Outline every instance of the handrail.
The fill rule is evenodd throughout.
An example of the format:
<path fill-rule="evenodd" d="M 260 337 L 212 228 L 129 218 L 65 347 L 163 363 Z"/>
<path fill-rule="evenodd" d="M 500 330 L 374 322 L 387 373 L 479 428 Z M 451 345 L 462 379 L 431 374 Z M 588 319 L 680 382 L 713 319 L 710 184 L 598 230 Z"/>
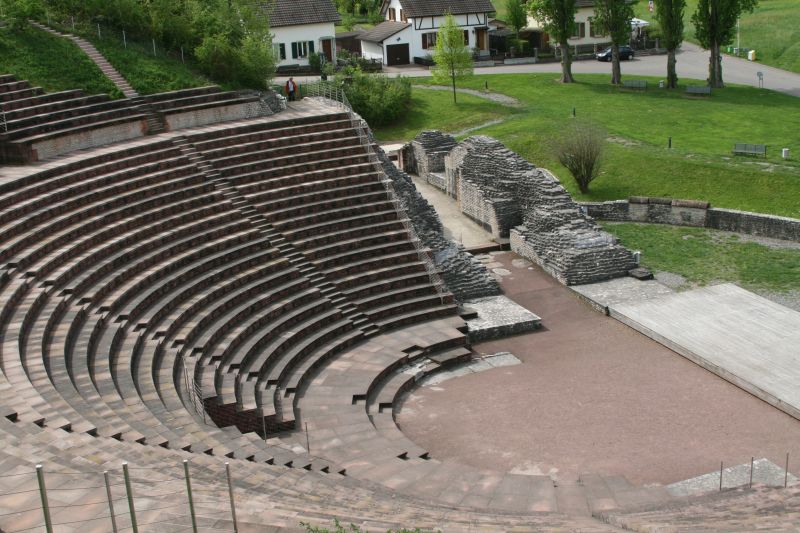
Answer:
<path fill-rule="evenodd" d="M 347 112 L 352 126 L 357 132 L 360 144 L 365 148 L 369 161 L 375 168 L 378 173 L 385 176 L 385 172 L 379 158 L 372 147 L 372 143 L 365 132 L 367 123 L 355 114 L 342 87 L 332 82 L 319 81 L 306 84 L 307 96 L 329 102 Z M 410 234 L 412 243 L 422 260 L 428 275 L 443 305 L 447 294 L 444 288 L 444 283 L 430 255 L 430 249 L 424 247 L 407 213 L 395 191 L 391 180 L 387 177 L 381 181 L 391 202 L 400 216 L 400 220 L 406 231 Z"/>

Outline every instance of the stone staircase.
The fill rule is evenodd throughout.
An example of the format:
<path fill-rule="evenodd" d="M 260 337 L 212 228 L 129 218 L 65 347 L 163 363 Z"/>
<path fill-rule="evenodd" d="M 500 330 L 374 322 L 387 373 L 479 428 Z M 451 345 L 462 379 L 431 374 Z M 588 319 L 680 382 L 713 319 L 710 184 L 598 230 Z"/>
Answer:
<path fill-rule="evenodd" d="M 140 96 L 125 79 L 105 58 L 91 43 L 77 36 L 66 33 L 59 32 L 43 24 L 31 20 L 32 25 L 42 30 L 57 36 L 71 40 L 93 61 L 108 79 L 110 79 L 126 98 L 132 98 Z"/>

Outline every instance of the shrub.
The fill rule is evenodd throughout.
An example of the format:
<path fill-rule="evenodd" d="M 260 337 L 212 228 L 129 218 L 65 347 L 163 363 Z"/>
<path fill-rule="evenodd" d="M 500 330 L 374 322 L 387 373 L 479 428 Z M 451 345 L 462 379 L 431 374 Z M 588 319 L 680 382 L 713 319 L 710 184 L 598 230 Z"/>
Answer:
<path fill-rule="evenodd" d="M 560 163 L 567 168 L 577 182 L 580 192 L 586 194 L 589 190 L 589 183 L 598 176 L 605 146 L 605 134 L 599 126 L 587 123 L 575 123 L 572 127 L 566 128 L 561 138 L 554 142 L 554 152 Z"/>
<path fill-rule="evenodd" d="M 324 55 L 320 53 L 313 53 L 308 56 L 309 63 L 310 69 L 311 67 L 312 72 L 321 72 L 322 66 L 324 62 Z"/>
<path fill-rule="evenodd" d="M 372 127 L 382 126 L 392 123 L 406 112 L 411 98 L 411 81 L 405 78 L 389 78 L 381 74 L 366 74 L 361 69 L 349 67 L 342 70 L 336 77 L 336 83 L 344 83 L 345 93 L 354 111 L 361 115 Z"/>
<path fill-rule="evenodd" d="M 234 78 L 238 69 L 238 56 L 236 51 L 225 36 L 221 34 L 217 34 L 205 38 L 202 43 L 195 51 L 197 57 L 201 67 L 204 72 L 216 79 L 230 80 Z"/>
<path fill-rule="evenodd" d="M 275 60 L 270 40 L 262 36 L 254 35 L 249 35 L 244 38 L 241 48 L 239 52 L 241 64 L 238 74 L 239 80 L 247 86 L 262 89 L 267 88 L 275 71 Z"/>
<path fill-rule="evenodd" d="M 0 5 L 3 9 L 13 28 L 18 29 L 25 27 L 28 19 L 40 19 L 44 17 L 45 13 L 45 9 L 41 0 L 0 0 Z"/>

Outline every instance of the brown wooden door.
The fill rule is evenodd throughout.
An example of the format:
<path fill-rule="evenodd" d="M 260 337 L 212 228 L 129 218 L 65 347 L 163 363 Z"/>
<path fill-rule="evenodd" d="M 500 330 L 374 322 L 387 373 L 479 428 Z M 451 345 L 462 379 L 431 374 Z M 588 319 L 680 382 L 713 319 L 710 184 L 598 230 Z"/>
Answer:
<path fill-rule="evenodd" d="M 328 62 L 333 62 L 332 46 L 332 42 L 329 38 L 322 41 L 323 54 Z"/>
<path fill-rule="evenodd" d="M 480 50 L 486 50 L 486 29 L 476 29 L 476 47 Z"/>
<path fill-rule="evenodd" d="M 400 44 L 398 45 L 390 45 L 386 46 L 386 55 L 387 65 L 391 66 L 394 65 L 406 65 L 410 63 L 410 59 L 409 44 Z"/>

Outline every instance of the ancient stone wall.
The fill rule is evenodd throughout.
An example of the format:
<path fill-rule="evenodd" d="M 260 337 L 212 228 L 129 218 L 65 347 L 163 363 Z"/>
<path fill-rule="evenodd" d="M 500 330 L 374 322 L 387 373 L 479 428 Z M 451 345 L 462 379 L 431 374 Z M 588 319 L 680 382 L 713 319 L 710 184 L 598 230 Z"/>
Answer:
<path fill-rule="evenodd" d="M 445 169 L 445 157 L 456 145 L 455 138 L 450 135 L 433 130 L 420 133 L 404 150 L 404 167 L 410 172 L 419 176 L 441 190 L 447 191 L 447 186 L 444 175 Z"/>
<path fill-rule="evenodd" d="M 376 152 L 386 174 L 391 181 L 400 203 L 407 212 L 417 234 L 424 245 L 431 249 L 434 261 L 448 290 L 453 293 L 459 302 L 471 299 L 500 294 L 499 284 L 483 265 L 479 262 L 460 245 L 446 238 L 441 221 L 433 207 L 419 194 L 409 175 L 398 169 L 379 147 Z"/>
<path fill-rule="evenodd" d="M 637 222 L 702 227 L 791 241 L 800 242 L 800 219 L 757 213 L 711 207 L 707 202 L 688 200 L 677 200 L 661 198 L 632 197 L 628 200 L 623 200 L 604 202 L 583 202 L 582 206 L 591 217 L 601 220 L 621 222 Z"/>
<path fill-rule="evenodd" d="M 456 145 L 445 158 L 445 171 L 448 190 L 453 187 L 462 212 L 492 232 L 495 239 L 510 238 L 512 250 L 540 265 L 558 280 L 568 285 L 588 283 L 626 275 L 628 270 L 635 266 L 632 253 L 620 245 L 614 237 L 601 229 L 572 198 L 551 173 L 536 167 L 494 139 L 483 136 L 473 136 Z M 425 140 L 433 136 L 427 134 L 419 136 L 415 150 L 424 150 Z M 416 158 L 424 158 L 424 154 L 417 153 Z"/>

